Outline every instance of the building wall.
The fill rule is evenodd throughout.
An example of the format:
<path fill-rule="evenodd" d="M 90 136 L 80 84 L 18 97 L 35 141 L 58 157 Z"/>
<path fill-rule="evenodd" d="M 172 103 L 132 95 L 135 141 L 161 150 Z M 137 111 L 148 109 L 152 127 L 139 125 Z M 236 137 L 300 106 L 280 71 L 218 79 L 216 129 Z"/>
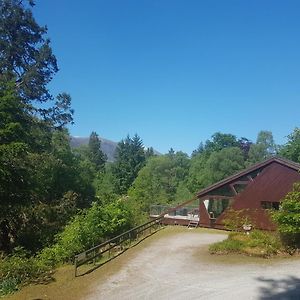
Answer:
<path fill-rule="evenodd" d="M 255 227 L 257 228 L 269 230 L 274 230 L 275 226 L 268 215 L 268 210 L 261 208 L 261 201 L 276 202 L 280 202 L 283 197 L 290 191 L 292 190 L 293 183 L 300 181 L 300 174 L 293 169 L 275 162 L 274 162 L 268 166 L 251 182 L 247 186 L 244 191 L 239 194 L 235 197 L 231 207 L 236 210 L 243 210 L 248 209 L 247 215 L 248 214 L 254 222 Z M 226 217 L 226 209 L 225 212 L 219 216 L 215 223 L 215 228 L 221 228 L 225 217 Z"/>

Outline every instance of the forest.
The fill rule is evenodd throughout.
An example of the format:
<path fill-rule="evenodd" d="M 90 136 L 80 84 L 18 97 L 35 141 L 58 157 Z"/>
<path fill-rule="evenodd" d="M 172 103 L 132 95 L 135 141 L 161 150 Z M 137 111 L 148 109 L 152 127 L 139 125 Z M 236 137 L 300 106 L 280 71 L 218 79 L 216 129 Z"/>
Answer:
<path fill-rule="evenodd" d="M 175 204 L 191 198 L 198 191 L 207 186 L 239 171 L 250 165 L 264 160 L 275 155 L 300 162 L 300 129 L 296 128 L 289 135 L 285 145 L 276 145 L 271 131 L 263 130 L 259 132 L 255 141 L 229 133 L 215 132 L 208 141 L 201 142 L 191 155 L 171 149 L 165 155 L 155 155 L 152 148 L 145 148 L 141 137 L 137 135 L 124 137 L 118 144 L 114 162 L 107 162 L 107 158 L 101 150 L 101 141 L 97 132 L 91 132 L 88 145 L 75 148 L 70 147 L 70 135 L 68 129 L 74 121 L 75 115 L 71 103 L 71 96 L 66 93 L 52 95 L 48 87 L 53 77 L 58 71 L 58 64 L 47 35 L 47 28 L 36 23 L 32 12 L 33 1 L 0 0 L 0 208 L 0 294 L 16 288 L 20 283 L 34 278 L 62 263 L 72 261 L 75 254 L 144 222 L 148 219 L 150 204 Z"/>

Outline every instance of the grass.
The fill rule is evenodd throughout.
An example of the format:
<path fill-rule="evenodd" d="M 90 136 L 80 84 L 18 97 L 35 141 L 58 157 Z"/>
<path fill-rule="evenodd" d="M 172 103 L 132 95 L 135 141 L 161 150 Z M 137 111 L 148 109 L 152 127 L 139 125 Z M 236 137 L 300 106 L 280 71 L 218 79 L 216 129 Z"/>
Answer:
<path fill-rule="evenodd" d="M 247 235 L 243 233 L 235 233 L 237 232 L 230 233 L 227 239 L 223 241 L 213 244 L 209 248 L 210 254 L 225 254 L 234 253 L 243 254 L 251 256 L 267 258 L 275 256 L 284 253 L 284 249 L 282 245 L 279 237 L 277 233 L 271 232 L 267 232 L 256 230 Z"/>

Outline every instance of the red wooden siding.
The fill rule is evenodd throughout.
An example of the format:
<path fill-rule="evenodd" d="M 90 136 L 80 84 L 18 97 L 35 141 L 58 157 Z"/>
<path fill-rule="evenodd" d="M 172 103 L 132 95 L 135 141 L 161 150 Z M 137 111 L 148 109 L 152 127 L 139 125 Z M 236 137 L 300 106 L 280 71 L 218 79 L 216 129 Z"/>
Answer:
<path fill-rule="evenodd" d="M 261 207 L 261 201 L 276 202 L 280 202 L 283 197 L 290 191 L 292 190 L 293 183 L 300 181 L 300 174 L 295 170 L 275 162 L 268 166 L 246 187 L 244 191 L 239 194 L 235 197 L 231 207 L 235 210 L 249 209 L 248 213 L 255 222 L 256 227 L 263 229 L 275 229 L 274 225 L 271 221 L 266 210 Z M 224 218 L 226 215 L 226 210 L 216 221 L 216 227 L 220 227 Z"/>

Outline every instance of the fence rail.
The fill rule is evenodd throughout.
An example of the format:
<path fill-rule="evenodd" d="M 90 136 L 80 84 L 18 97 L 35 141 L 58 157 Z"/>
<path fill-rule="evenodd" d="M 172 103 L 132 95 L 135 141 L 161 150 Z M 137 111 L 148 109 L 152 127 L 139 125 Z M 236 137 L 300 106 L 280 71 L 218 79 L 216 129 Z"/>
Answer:
<path fill-rule="evenodd" d="M 138 239 L 139 236 L 147 230 L 150 229 L 150 234 L 152 233 L 152 229 L 157 230 L 161 223 L 163 216 L 160 216 L 148 222 L 138 226 L 115 237 L 102 243 L 83 252 L 75 256 L 74 267 L 75 265 L 75 278 L 77 275 L 77 268 L 91 261 L 95 262 L 96 258 L 97 258 L 108 252 L 110 254 L 112 250 L 117 248 L 122 251 L 126 246 L 130 246 L 131 242 Z"/>

